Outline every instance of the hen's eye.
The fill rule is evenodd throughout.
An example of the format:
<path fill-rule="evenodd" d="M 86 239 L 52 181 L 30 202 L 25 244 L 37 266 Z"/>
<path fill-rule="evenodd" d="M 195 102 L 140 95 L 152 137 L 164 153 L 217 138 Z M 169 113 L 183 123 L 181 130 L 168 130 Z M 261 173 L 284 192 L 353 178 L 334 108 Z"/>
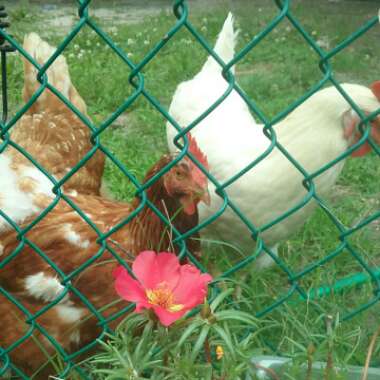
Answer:
<path fill-rule="evenodd" d="M 175 173 L 176 178 L 180 180 L 184 178 L 184 173 L 178 170 L 176 170 Z"/>

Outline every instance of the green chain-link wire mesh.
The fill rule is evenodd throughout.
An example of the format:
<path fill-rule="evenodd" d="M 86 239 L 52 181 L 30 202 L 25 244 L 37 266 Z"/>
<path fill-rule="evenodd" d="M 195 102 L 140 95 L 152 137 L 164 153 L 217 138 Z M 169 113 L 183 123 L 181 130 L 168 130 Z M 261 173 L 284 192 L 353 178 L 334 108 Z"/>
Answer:
<path fill-rule="evenodd" d="M 371 299 L 343 316 L 342 320 L 349 319 L 376 303 L 380 297 L 380 272 L 370 268 L 361 255 L 349 242 L 349 237 L 356 232 L 380 217 L 380 210 L 364 219 L 354 227 L 348 228 L 341 223 L 316 192 L 314 179 L 348 156 L 364 141 L 368 141 L 376 154 L 380 157 L 380 150 L 369 135 L 369 121 L 380 113 L 380 109 L 369 115 L 365 115 L 344 91 L 334 77 L 330 62 L 333 57 L 378 23 L 376 15 L 329 52 L 323 51 L 293 15 L 290 9 L 290 0 L 274 0 L 279 10 L 275 18 L 226 64 L 220 59 L 188 19 L 189 9 L 185 0 L 174 1 L 173 12 L 177 20 L 161 41 L 156 44 L 138 64 L 134 64 L 127 56 L 89 15 L 90 0 L 77 0 L 79 20 L 70 32 L 58 46 L 55 52 L 42 67 L 4 30 L 0 28 L 0 34 L 4 39 L 37 68 L 40 86 L 27 103 L 7 122 L 0 123 L 0 155 L 9 145 L 23 155 L 51 181 L 56 199 L 25 228 L 21 228 L 0 209 L 0 214 L 17 233 L 19 244 L 7 258 L 0 262 L 0 270 L 7 270 L 7 264 L 12 260 L 17 260 L 17 256 L 25 246 L 29 246 L 54 269 L 64 288 L 63 292 L 52 302 L 34 314 L 29 311 L 7 291 L 0 287 L 0 293 L 20 309 L 30 327 L 21 338 L 8 347 L 0 348 L 1 367 L 0 376 L 10 369 L 24 380 L 29 378 L 12 363 L 8 354 L 38 331 L 45 336 L 61 356 L 65 366 L 59 376 L 63 379 L 73 368 L 84 378 L 88 377 L 81 369 L 75 366 L 74 359 L 94 346 L 96 341 L 69 355 L 49 333 L 37 322 L 37 318 L 61 301 L 68 292 L 73 292 L 94 315 L 103 329 L 100 338 L 110 331 L 107 323 L 132 310 L 132 304 L 106 319 L 72 284 L 72 280 L 99 258 L 107 250 L 119 261 L 123 262 L 107 240 L 112 234 L 127 224 L 147 205 L 168 225 L 174 228 L 167 219 L 147 198 L 145 190 L 161 176 L 186 155 L 191 156 L 187 151 L 188 141 L 185 135 L 225 100 L 224 99 L 235 89 L 264 125 L 264 133 L 271 142 L 267 150 L 245 168 L 223 183 L 219 183 L 213 176 L 206 173 L 224 202 L 219 211 L 196 227 L 182 235 L 174 229 L 174 242 L 179 245 L 181 258 L 186 255 L 201 269 L 206 271 L 187 249 L 184 240 L 218 218 L 228 206 L 243 221 L 257 242 L 255 252 L 223 273 L 215 282 L 229 276 L 256 259 L 259 255 L 268 254 L 287 276 L 290 286 L 284 294 L 280 294 L 273 303 L 257 313 L 258 318 L 281 306 L 296 292 L 304 300 L 330 293 L 335 289 L 370 279 L 373 283 L 374 293 Z M 296 101 L 273 118 L 269 120 L 255 103 L 250 99 L 236 82 L 230 68 L 241 61 L 257 45 L 284 19 L 288 20 L 320 58 L 319 67 L 324 77 Z M 119 108 L 97 127 L 48 82 L 46 71 L 85 26 L 90 27 L 131 70 L 129 81 L 135 90 Z M 172 38 L 180 29 L 188 29 L 199 45 L 199 49 L 205 49 L 223 68 L 222 74 L 229 85 L 227 90 L 211 107 L 183 130 L 155 97 L 145 89 L 143 69 Z M 315 172 L 309 173 L 297 162 L 277 140 L 273 125 L 290 113 L 300 104 L 327 83 L 333 84 L 361 118 L 360 127 L 363 137 L 344 153 Z M 28 152 L 12 141 L 10 134 L 12 128 L 31 106 L 46 88 L 53 92 L 92 132 L 91 142 L 94 147 L 58 182 Z M 143 97 L 179 131 L 174 142 L 182 150 L 178 157 L 142 186 L 131 173 L 100 141 L 100 134 L 111 125 L 113 121 L 134 103 L 139 97 Z M 303 200 L 282 215 L 259 228 L 251 223 L 227 195 L 225 189 L 271 153 L 275 148 L 280 150 L 286 159 L 290 161 L 304 177 L 303 184 L 308 193 Z M 102 151 L 109 160 L 118 167 L 134 185 L 141 200 L 140 205 L 123 221 L 103 235 L 91 220 L 60 189 L 98 150 Z M 315 201 L 338 229 L 340 245 L 322 259 L 311 264 L 299 272 L 294 272 L 266 246 L 261 237 L 261 233 L 277 224 L 307 204 L 311 199 Z M 27 233 L 51 211 L 61 199 L 68 203 L 91 227 L 98 235 L 99 250 L 93 257 L 69 274 L 64 274 L 42 250 L 26 237 Z M 341 254 L 344 250 L 348 251 L 365 272 L 353 276 L 336 283 L 334 288 L 322 288 L 307 294 L 298 283 L 307 274 Z M 191 157 L 197 164 L 201 166 L 195 158 Z"/>

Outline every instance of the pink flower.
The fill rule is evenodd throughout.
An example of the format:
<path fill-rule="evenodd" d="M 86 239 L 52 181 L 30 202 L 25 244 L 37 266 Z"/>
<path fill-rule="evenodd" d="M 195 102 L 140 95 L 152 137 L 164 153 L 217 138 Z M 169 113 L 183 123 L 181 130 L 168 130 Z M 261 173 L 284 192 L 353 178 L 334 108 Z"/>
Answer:
<path fill-rule="evenodd" d="M 162 252 L 157 254 L 152 251 L 143 251 L 136 258 L 132 266 L 133 273 L 138 280 L 133 279 L 125 268 L 120 266 L 114 270 L 115 284 L 116 292 L 125 300 L 136 303 L 136 312 L 141 312 L 144 308 L 153 310 L 163 325 L 168 326 L 181 317 L 189 310 L 202 303 L 207 294 L 207 285 L 213 278 L 208 274 L 203 274 L 195 267 L 189 264 L 181 265 L 176 255 L 172 253 Z"/>

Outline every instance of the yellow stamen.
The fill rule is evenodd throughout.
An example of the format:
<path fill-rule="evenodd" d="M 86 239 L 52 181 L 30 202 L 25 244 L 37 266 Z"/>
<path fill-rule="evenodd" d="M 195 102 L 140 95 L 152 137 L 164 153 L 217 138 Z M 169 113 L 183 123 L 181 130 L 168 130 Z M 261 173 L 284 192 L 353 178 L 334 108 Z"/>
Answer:
<path fill-rule="evenodd" d="M 146 294 L 149 303 L 153 305 L 162 307 L 172 313 L 180 311 L 185 307 L 181 304 L 174 304 L 174 296 L 171 290 L 168 288 L 167 283 L 163 282 L 158 285 L 155 289 L 147 289 Z"/>
<path fill-rule="evenodd" d="M 224 351 L 222 346 L 218 345 L 216 348 L 216 354 L 217 360 L 223 359 L 222 358 L 224 355 Z"/>

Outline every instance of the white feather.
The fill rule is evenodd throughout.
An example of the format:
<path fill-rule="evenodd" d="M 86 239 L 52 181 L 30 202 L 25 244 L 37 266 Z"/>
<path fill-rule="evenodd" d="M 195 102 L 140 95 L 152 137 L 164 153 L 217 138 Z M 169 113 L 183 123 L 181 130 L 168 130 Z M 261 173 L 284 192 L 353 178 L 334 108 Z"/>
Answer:
<path fill-rule="evenodd" d="M 40 300 L 47 302 L 54 301 L 60 294 L 64 289 L 56 277 L 49 276 L 42 272 L 27 276 L 25 279 L 25 289 L 28 295 Z"/>
<path fill-rule="evenodd" d="M 12 160 L 5 152 L 0 154 L 0 209 L 17 224 L 21 223 L 28 217 L 42 210 L 32 201 L 37 194 L 43 194 L 53 198 L 54 195 L 51 190 L 53 185 L 47 177 L 41 172 L 37 168 L 19 165 L 16 172 L 11 164 Z M 33 192 L 23 192 L 18 183 L 23 178 L 29 178 L 35 181 L 35 188 Z M 0 232 L 10 228 L 9 224 L 4 218 L 0 217 Z"/>
<path fill-rule="evenodd" d="M 283 120 L 274 126 L 279 142 L 308 173 L 312 173 L 337 157 L 347 149 L 348 143 L 343 134 L 342 115 L 351 107 L 338 91 L 331 87 L 317 92 Z M 227 181 L 263 153 L 271 143 L 262 132 L 263 126 L 256 123 L 245 103 L 235 90 L 228 97 L 191 132 L 203 152 L 207 155 L 210 171 L 221 184 Z M 267 157 L 226 189 L 227 194 L 249 220 L 257 227 L 261 227 L 282 215 L 305 199 L 307 192 L 302 183 L 304 177 L 296 168 L 276 147 Z M 169 112 L 182 128 L 188 126 L 220 97 L 226 90 L 228 85 L 220 73 L 206 64 L 194 78 L 179 85 L 173 97 Z M 229 208 L 214 222 L 201 233 L 203 237 L 215 237 L 234 245 L 247 253 L 252 253 L 255 244 L 247 227 Z M 288 237 L 307 220 L 315 205 L 312 199 L 301 209 L 280 223 L 267 230 L 261 235 L 270 248 Z M 372 112 L 380 106 L 378 101 L 368 88 L 357 85 L 344 84 L 343 88 L 361 109 Z M 330 191 L 344 165 L 342 161 L 316 178 L 315 183 L 318 194 L 323 195 Z M 222 199 L 211 189 L 211 207 L 199 203 L 200 222 L 215 214 L 223 204 Z M 222 43 L 219 36 L 215 50 L 218 54 L 218 46 L 227 46 L 231 49 L 229 57 L 234 55 L 235 33 L 220 33 L 231 40 Z M 176 151 L 173 142 L 177 131 L 167 122 L 167 135 L 170 151 Z"/>
<path fill-rule="evenodd" d="M 63 225 L 64 235 L 66 239 L 66 240 L 75 245 L 81 248 L 88 248 L 90 244 L 89 240 L 85 239 L 85 240 L 74 230 L 72 225 L 68 223 L 67 223 Z"/>

